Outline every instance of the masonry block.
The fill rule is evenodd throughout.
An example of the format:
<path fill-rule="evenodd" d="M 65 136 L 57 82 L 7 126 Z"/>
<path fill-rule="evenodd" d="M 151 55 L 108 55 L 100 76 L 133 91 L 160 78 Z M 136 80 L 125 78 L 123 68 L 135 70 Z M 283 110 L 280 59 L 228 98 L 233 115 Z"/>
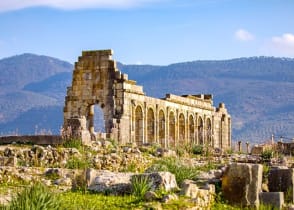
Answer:
<path fill-rule="evenodd" d="M 293 191 L 294 185 L 294 169 L 292 168 L 274 168 L 270 170 L 268 178 L 269 182 L 268 184 L 270 193 L 271 192 L 284 192 L 285 200 L 288 203 L 293 203 L 294 201 L 294 195 Z"/>
<path fill-rule="evenodd" d="M 284 204 L 284 193 L 282 192 L 263 192 L 259 194 L 260 202 L 261 203 L 266 205 L 270 205 L 275 207 L 279 209 L 282 209 Z"/>
<path fill-rule="evenodd" d="M 259 193 L 261 192 L 262 178 L 262 164 L 252 164 L 234 163 L 229 165 L 222 178 L 222 189 L 225 199 L 229 201 L 229 203 L 234 204 L 238 204 L 244 207 L 245 206 L 256 208 L 258 208 L 259 204 Z"/>

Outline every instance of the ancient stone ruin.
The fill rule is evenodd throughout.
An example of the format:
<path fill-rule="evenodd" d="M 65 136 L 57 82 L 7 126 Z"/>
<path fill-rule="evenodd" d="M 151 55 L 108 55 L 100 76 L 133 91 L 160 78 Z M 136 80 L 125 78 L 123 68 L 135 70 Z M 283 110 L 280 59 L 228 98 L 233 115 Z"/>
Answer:
<path fill-rule="evenodd" d="M 113 50 L 99 50 L 97 51 L 83 51 L 75 65 L 73 73 L 72 86 L 68 87 L 64 110 L 64 124 L 63 129 L 71 136 L 81 138 L 84 143 L 86 143 L 97 137 L 94 127 L 94 105 L 98 105 L 102 108 L 105 122 L 105 130 L 107 137 L 117 140 L 120 144 L 131 143 L 135 143 L 139 146 L 146 143 L 157 143 L 166 148 L 171 148 L 179 145 L 190 144 L 209 145 L 213 147 L 224 148 L 229 148 L 231 145 L 231 119 L 224 104 L 221 102 L 217 108 L 213 106 L 212 95 L 185 95 L 179 96 L 171 94 L 167 94 L 165 98 L 161 99 L 146 96 L 142 86 L 136 85 L 136 81 L 129 80 L 127 74 L 124 74 L 117 69 L 116 63 L 112 58 Z"/>

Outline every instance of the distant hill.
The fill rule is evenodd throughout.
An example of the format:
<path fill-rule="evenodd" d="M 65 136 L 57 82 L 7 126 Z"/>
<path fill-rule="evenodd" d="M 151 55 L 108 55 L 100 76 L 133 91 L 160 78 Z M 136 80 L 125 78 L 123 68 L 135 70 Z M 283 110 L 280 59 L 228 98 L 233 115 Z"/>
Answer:
<path fill-rule="evenodd" d="M 197 61 L 173 64 L 166 66 L 142 65 L 125 65 L 118 62 L 118 68 L 123 72 L 128 74 L 130 79 L 136 80 L 139 85 L 143 85 L 147 95 L 158 97 L 163 97 L 166 93 L 183 94 L 213 93 L 215 105 L 223 101 L 231 113 L 233 126 L 233 140 L 248 140 L 254 142 L 268 139 L 272 133 L 278 136 L 294 137 L 294 59 L 267 57 L 252 57 L 218 61 Z M 73 66 L 69 63 L 45 56 L 38 56 L 30 54 L 17 56 L 0 60 L 0 124 L 0 135 L 17 128 L 19 133 L 34 133 L 39 120 L 45 128 L 54 132 L 58 131 L 62 123 L 62 110 L 66 88 L 71 82 Z M 43 117 L 50 112 L 51 118 Z M 28 122 L 25 118 L 31 118 Z"/>

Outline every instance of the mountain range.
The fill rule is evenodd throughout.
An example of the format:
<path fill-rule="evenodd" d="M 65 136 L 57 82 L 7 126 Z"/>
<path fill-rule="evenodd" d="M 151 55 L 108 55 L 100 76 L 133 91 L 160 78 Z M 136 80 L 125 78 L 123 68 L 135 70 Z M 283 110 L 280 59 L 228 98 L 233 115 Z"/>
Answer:
<path fill-rule="evenodd" d="M 196 61 L 179 63 L 164 66 L 150 65 L 127 65 L 117 62 L 119 70 L 129 75 L 129 79 L 136 80 L 139 85 L 143 85 L 146 95 L 162 98 L 166 93 L 183 94 L 211 93 L 214 97 L 214 102 L 217 107 L 219 102 L 224 102 L 232 117 L 232 134 L 233 140 L 240 140 L 254 142 L 261 142 L 270 138 L 273 133 L 276 138 L 292 139 L 294 132 L 294 59 L 288 58 L 262 57 L 252 57 L 227 60 Z M 23 54 L 0 60 L 0 135 L 17 134 L 58 133 L 63 121 L 62 111 L 66 92 L 66 87 L 71 85 L 73 65 L 55 58 L 30 54 Z"/>

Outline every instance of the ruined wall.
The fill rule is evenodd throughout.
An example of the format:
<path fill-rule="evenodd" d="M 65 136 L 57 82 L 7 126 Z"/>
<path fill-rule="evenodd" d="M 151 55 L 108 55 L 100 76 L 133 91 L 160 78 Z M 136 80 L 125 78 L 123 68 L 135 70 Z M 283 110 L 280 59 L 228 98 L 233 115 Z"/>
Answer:
<path fill-rule="evenodd" d="M 145 143 L 158 143 L 165 147 L 173 147 L 189 143 L 210 145 L 214 147 L 227 148 L 231 147 L 231 118 L 222 102 L 216 109 L 213 105 L 212 95 L 189 95 L 179 96 L 168 94 L 163 99 L 159 99 L 145 96 L 142 86 L 138 86 L 135 81 L 128 80 L 128 75 L 121 73 L 116 67 L 116 63 L 111 59 L 112 54 L 112 50 L 104 50 L 100 51 L 85 51 L 76 63 L 73 78 L 72 86 L 68 88 L 65 102 L 64 113 L 64 130 L 71 129 L 71 135 L 81 138 L 85 143 L 95 138 L 95 133 L 93 124 L 94 109 L 94 105 L 97 104 L 103 109 L 105 124 L 105 129 L 108 137 L 115 139 L 122 144 L 132 142 L 141 145 Z"/>

